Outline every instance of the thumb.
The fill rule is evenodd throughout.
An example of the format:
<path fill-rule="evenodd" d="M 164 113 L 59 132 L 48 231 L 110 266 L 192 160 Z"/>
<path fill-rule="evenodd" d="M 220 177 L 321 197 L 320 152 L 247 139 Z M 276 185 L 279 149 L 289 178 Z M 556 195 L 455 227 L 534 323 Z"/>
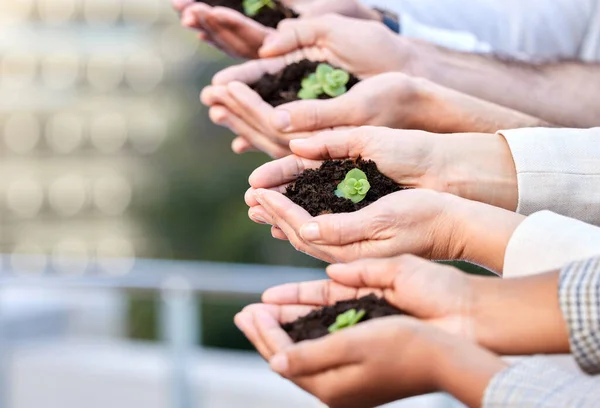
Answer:
<path fill-rule="evenodd" d="M 279 107 L 273 111 L 270 117 L 270 122 L 274 128 L 280 131 L 285 132 L 316 131 L 335 127 L 348 125 L 352 117 L 343 112 L 348 109 L 346 108 L 353 105 L 346 98 L 347 94 L 339 97 L 326 100 L 302 100 L 288 103 Z"/>
<path fill-rule="evenodd" d="M 360 129 L 328 131 L 322 132 L 312 137 L 301 139 L 295 139 L 290 142 L 290 148 L 294 154 L 302 158 L 315 160 L 338 159 L 356 158 L 360 156 L 365 156 L 371 137 L 367 129 Z"/>
<path fill-rule="evenodd" d="M 370 239 L 372 228 L 372 218 L 365 209 L 353 213 L 335 214 L 329 214 L 316 217 L 312 221 L 301 226 L 300 231 L 300 236 L 304 241 L 319 245 L 344 246 Z"/>
<path fill-rule="evenodd" d="M 259 57 L 266 58 L 280 56 L 302 48 L 313 46 L 327 35 L 329 31 L 329 24 L 321 17 L 309 19 L 287 19 L 282 21 L 279 25 L 277 30 L 266 37 L 262 46 L 259 50 Z"/>

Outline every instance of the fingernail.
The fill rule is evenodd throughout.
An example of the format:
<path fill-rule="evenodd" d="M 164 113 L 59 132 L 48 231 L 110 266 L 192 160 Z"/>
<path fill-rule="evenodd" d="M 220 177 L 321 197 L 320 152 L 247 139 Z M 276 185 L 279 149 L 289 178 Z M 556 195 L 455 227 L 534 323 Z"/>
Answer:
<path fill-rule="evenodd" d="M 235 316 L 234 321 L 234 323 L 239 330 L 243 332 L 247 331 L 251 323 L 251 317 L 245 313 L 239 313 Z"/>
<path fill-rule="evenodd" d="M 288 359 L 286 355 L 284 354 L 276 354 L 275 356 L 271 358 L 270 362 L 270 366 L 273 371 L 280 373 L 285 373 L 288 369 Z"/>
<path fill-rule="evenodd" d="M 252 214 L 251 217 L 255 222 L 263 224 L 267 224 L 267 221 L 258 215 Z"/>
<path fill-rule="evenodd" d="M 319 225 L 316 223 L 312 222 L 301 227 L 300 232 L 302 238 L 309 241 L 314 241 L 320 239 L 321 237 Z"/>
<path fill-rule="evenodd" d="M 291 116 L 289 112 L 285 110 L 275 110 L 272 120 L 273 125 L 279 130 L 286 131 L 290 130 L 291 124 Z"/>
<path fill-rule="evenodd" d="M 263 195 L 262 191 L 258 190 L 254 191 L 254 196 L 257 202 L 262 205 L 263 204 L 262 193 Z"/>

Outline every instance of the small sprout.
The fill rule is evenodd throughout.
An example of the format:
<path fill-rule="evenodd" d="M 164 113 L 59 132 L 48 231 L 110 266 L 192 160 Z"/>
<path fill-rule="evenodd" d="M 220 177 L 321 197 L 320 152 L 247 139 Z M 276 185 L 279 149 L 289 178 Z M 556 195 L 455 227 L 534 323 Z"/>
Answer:
<path fill-rule="evenodd" d="M 273 0 L 244 0 L 243 5 L 244 11 L 247 16 L 252 17 L 256 16 L 264 7 L 268 7 L 272 9 L 277 8 Z"/>
<path fill-rule="evenodd" d="M 316 99 L 323 93 L 333 98 L 344 94 L 347 90 L 346 86 L 350 78 L 349 74 L 343 70 L 333 68 L 330 64 L 322 63 L 318 65 L 315 73 L 311 74 L 302 81 L 302 88 L 298 93 L 298 97 L 305 100 L 310 99 Z"/>
<path fill-rule="evenodd" d="M 328 330 L 331 334 L 339 330 L 353 326 L 359 322 L 366 314 L 365 310 L 360 310 L 358 313 L 355 309 L 351 309 L 346 312 L 337 316 L 335 323 L 329 326 Z"/>
<path fill-rule="evenodd" d="M 336 196 L 348 199 L 355 203 L 357 203 L 363 200 L 370 189 L 370 184 L 365 173 L 358 169 L 352 169 L 347 174 L 344 180 L 338 184 L 335 194 Z"/>

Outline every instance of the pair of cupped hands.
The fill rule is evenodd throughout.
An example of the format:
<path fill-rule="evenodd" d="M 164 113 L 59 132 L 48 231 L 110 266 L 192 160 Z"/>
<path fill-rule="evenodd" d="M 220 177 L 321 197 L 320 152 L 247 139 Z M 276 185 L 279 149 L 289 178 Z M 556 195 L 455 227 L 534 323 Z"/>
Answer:
<path fill-rule="evenodd" d="M 503 136 L 493 134 L 496 130 L 528 123 L 528 117 L 409 75 L 415 51 L 410 41 L 392 33 L 380 23 L 330 15 L 282 22 L 276 31 L 261 26 L 231 10 L 176 0 L 184 24 L 199 29 L 200 38 L 238 56 L 263 58 L 224 69 L 200 95 L 214 123 L 229 127 L 237 136 L 231 147 L 238 153 L 259 149 L 276 159 L 253 171 L 245 198 L 252 221 L 271 225 L 273 237 L 288 240 L 298 250 L 336 265 L 328 267 L 329 280 L 286 285 L 265 291 L 262 304 L 252 305 L 236 316 L 236 323 L 275 370 L 333 407 L 365 407 L 438 390 L 451 392 L 470 405 L 478 405 L 490 378 L 506 366 L 494 353 L 517 354 L 539 351 L 526 342 L 516 342 L 507 325 L 514 327 L 520 337 L 533 339 L 550 332 L 543 324 L 532 331 L 525 320 L 520 326 L 502 300 L 504 291 L 514 298 L 530 293 L 495 280 L 468 277 L 451 268 L 417 258 L 472 261 L 502 274 L 505 249 L 511 236 L 524 217 L 513 213 L 517 205 L 516 175 L 510 151 Z M 413 188 L 392 194 L 355 213 L 312 216 L 281 194 L 303 170 L 319 167 L 323 160 L 357 158 L 376 161 L 380 171 L 400 184 Z M 288 64 L 305 58 L 337 65 L 363 80 L 343 96 L 329 100 L 292 102 L 273 109 L 249 87 L 266 73 L 276 73 Z M 321 339 L 294 345 L 279 326 L 318 307 L 374 292 L 414 317 L 389 317 L 367 322 Z M 294 7 L 304 15 L 318 15 L 319 7 L 338 7 L 342 1 L 296 1 Z M 368 20 L 374 17 L 354 2 L 344 0 L 346 16 Z M 541 310 L 532 306 L 529 316 L 556 323 L 556 307 Z M 547 345 L 551 352 L 564 349 L 564 337 L 556 336 L 556 344 Z M 447 373 L 460 373 L 465 381 L 457 382 Z M 491 317 L 489 312 L 504 310 L 509 314 Z"/>

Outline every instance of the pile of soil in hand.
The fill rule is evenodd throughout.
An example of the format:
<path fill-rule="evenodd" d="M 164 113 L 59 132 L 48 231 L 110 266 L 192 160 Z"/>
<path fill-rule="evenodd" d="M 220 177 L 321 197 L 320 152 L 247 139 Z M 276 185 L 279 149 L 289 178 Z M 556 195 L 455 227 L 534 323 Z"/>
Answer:
<path fill-rule="evenodd" d="M 328 328 L 335 323 L 337 316 L 344 313 L 349 310 L 354 309 L 357 311 L 363 310 L 366 312 L 364 316 L 357 324 L 373 319 L 393 315 L 401 315 L 406 313 L 392 306 L 384 299 L 372 294 L 361 298 L 344 301 L 314 311 L 305 316 L 300 318 L 293 322 L 287 323 L 281 326 L 295 343 L 305 340 L 315 339 L 326 336 L 329 333 Z"/>
<path fill-rule="evenodd" d="M 273 0 L 276 7 L 274 10 L 269 7 L 263 7 L 256 16 L 252 17 L 257 22 L 267 27 L 276 28 L 280 21 L 289 18 L 297 18 L 299 15 L 291 9 L 282 4 L 280 0 Z M 196 0 L 196 2 L 202 2 L 212 6 L 218 6 L 232 8 L 244 15 L 243 0 Z"/>
<path fill-rule="evenodd" d="M 317 67 L 322 62 L 317 62 L 305 60 L 288 65 L 284 70 L 274 74 L 266 74 L 257 82 L 249 86 L 261 96 L 263 100 L 275 107 L 287 103 L 299 100 L 297 93 L 302 88 L 301 83 L 303 79 L 315 72 Z M 358 83 L 359 79 L 353 75 L 350 75 L 350 79 L 346 86 L 348 90 Z M 325 94 L 321 94 L 318 99 L 330 99 L 331 97 Z"/>
<path fill-rule="evenodd" d="M 371 204 L 381 198 L 394 192 L 406 189 L 378 171 L 376 163 L 370 160 L 366 161 L 359 158 L 358 160 L 332 161 L 326 161 L 317 169 L 309 169 L 302 172 L 294 182 L 287 186 L 284 195 L 307 211 L 313 216 L 332 213 L 345 213 L 357 211 Z M 365 198 L 358 203 L 354 203 L 350 200 L 335 195 L 338 184 L 345 179 L 347 173 L 354 168 L 362 170 L 366 175 L 371 186 Z"/>

